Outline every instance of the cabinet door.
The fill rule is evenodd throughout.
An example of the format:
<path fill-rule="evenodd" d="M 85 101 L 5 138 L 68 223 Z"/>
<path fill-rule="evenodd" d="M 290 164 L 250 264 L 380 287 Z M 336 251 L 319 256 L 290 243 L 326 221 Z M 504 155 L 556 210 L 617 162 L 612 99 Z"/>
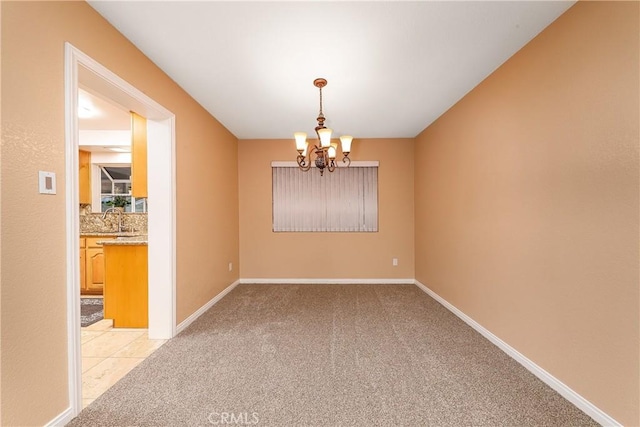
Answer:
<path fill-rule="evenodd" d="M 80 285 L 81 293 L 84 293 L 86 289 L 86 265 L 85 267 L 86 259 L 86 251 L 84 248 L 80 248 Z"/>
<path fill-rule="evenodd" d="M 132 167 L 131 174 L 132 187 L 131 194 L 137 198 L 147 198 L 147 122 L 145 118 L 133 112 L 131 113 L 132 121 L 132 136 L 131 153 L 132 157 L 131 166 Z"/>
<path fill-rule="evenodd" d="M 79 204 L 92 204 L 91 185 L 91 153 L 86 151 L 80 150 L 79 153 Z"/>
<path fill-rule="evenodd" d="M 87 279 L 86 286 L 87 291 L 91 293 L 97 293 L 101 294 L 103 292 L 104 282 L 104 256 L 102 248 L 88 248 L 86 251 L 86 275 Z"/>

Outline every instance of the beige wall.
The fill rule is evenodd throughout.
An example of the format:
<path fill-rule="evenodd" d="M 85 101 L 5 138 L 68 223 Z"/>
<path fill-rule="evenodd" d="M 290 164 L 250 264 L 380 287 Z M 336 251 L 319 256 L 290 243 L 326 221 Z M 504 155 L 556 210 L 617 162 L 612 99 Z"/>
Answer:
<path fill-rule="evenodd" d="M 350 157 L 354 160 L 379 161 L 379 233 L 272 233 L 272 210 L 271 161 L 294 161 L 297 153 L 292 138 L 285 140 L 239 140 L 240 231 L 241 278 L 315 278 L 344 279 L 379 278 L 414 278 L 413 173 L 413 139 L 380 139 L 354 140 Z M 392 258 L 399 258 L 398 267 L 392 267 Z M 314 257 L 318 254 L 324 254 L 318 263 Z M 312 170 L 307 173 L 319 173 Z"/>
<path fill-rule="evenodd" d="M 238 270 L 227 272 L 228 261 L 238 265 L 237 140 L 139 51 L 84 2 L 2 2 L 2 29 L 2 196 L 1 215 L 2 243 L 1 333 L 2 341 L 1 425 L 43 425 L 68 408 L 66 320 L 65 200 L 64 65 L 64 42 L 68 41 L 176 114 L 177 212 L 177 314 L 178 323 L 238 278 Z M 37 170 L 55 171 L 57 175 L 58 195 L 44 196 L 37 193 Z"/>
<path fill-rule="evenodd" d="M 639 425 L 639 226 L 639 155 L 639 2 L 579 2 L 426 130 L 416 139 L 416 278 L 581 395 L 625 425 Z"/>

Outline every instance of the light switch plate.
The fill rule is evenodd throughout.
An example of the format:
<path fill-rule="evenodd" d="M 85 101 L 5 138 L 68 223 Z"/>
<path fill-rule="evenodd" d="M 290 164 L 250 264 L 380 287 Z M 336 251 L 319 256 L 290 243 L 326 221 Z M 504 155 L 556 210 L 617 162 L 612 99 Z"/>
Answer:
<path fill-rule="evenodd" d="M 39 171 L 39 193 L 44 194 L 56 194 L 56 174 L 53 172 Z"/>

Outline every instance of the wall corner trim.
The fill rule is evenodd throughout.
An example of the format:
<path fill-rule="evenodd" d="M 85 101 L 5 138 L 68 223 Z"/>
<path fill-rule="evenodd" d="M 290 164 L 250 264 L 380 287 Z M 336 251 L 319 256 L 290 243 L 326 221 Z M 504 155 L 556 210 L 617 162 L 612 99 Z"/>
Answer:
<path fill-rule="evenodd" d="M 185 329 L 199 317 L 219 301 L 237 286 L 241 281 L 237 280 L 230 285 L 197 310 L 182 322 L 178 324 L 176 330 L 176 334 L 180 333 Z"/>
<path fill-rule="evenodd" d="M 574 405 L 603 426 L 621 427 L 621 424 L 576 392 L 512 347 L 454 306 L 416 279 L 414 284 L 474 329 L 541 380 Z"/>
<path fill-rule="evenodd" d="M 54 427 L 63 426 L 70 422 L 74 418 L 73 413 L 73 408 L 69 407 L 45 425 L 45 427 Z"/>

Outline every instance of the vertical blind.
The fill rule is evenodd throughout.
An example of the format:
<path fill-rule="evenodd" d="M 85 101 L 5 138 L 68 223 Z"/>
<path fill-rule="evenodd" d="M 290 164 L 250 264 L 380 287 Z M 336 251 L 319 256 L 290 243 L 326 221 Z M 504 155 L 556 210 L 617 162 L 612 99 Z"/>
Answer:
<path fill-rule="evenodd" d="M 339 167 L 333 173 L 325 172 L 324 177 L 314 168 L 307 172 L 303 172 L 296 167 L 272 167 L 273 206 L 273 232 L 378 232 L 378 167 Z"/>

